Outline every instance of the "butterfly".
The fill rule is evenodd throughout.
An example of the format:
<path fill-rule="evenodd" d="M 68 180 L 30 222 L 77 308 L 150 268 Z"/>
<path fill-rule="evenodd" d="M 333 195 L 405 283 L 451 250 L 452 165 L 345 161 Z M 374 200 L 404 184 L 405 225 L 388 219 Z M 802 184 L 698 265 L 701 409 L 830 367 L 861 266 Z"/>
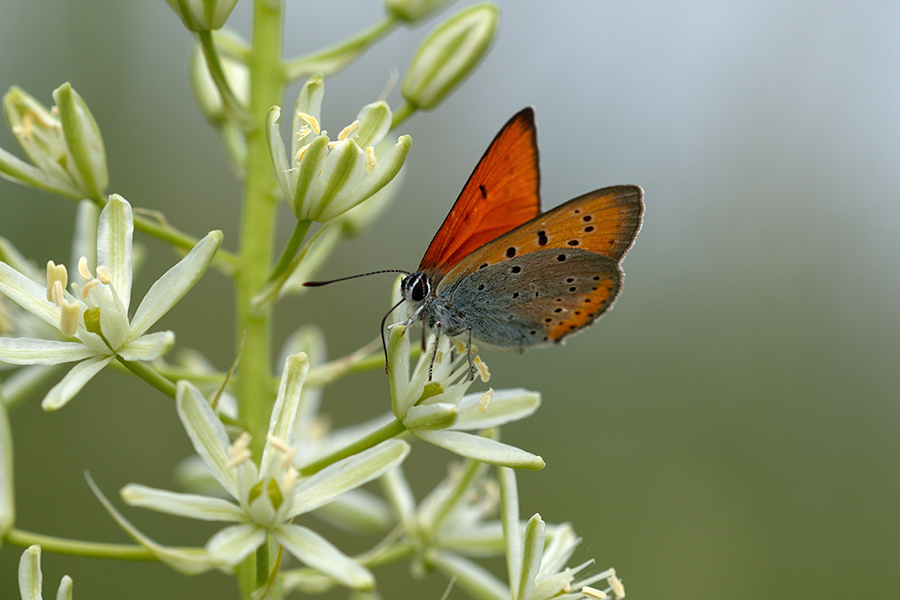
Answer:
<path fill-rule="evenodd" d="M 538 152 L 533 108 L 525 108 L 512 117 L 493 139 L 427 249 L 416 271 L 401 279 L 401 300 L 391 311 L 406 301 L 412 308 L 412 315 L 401 323 L 406 326 L 421 319 L 436 336 L 432 359 L 433 366 L 440 335 L 466 338 L 471 377 L 475 377 L 471 341 L 476 340 L 498 348 L 522 352 L 529 348 L 561 342 L 568 336 L 587 327 L 611 307 L 621 290 L 623 274 L 620 264 L 640 229 L 643 211 L 642 188 L 630 185 L 602 188 L 580 196 L 543 213 L 540 208 Z M 331 282 L 307 282 L 314 285 Z"/>

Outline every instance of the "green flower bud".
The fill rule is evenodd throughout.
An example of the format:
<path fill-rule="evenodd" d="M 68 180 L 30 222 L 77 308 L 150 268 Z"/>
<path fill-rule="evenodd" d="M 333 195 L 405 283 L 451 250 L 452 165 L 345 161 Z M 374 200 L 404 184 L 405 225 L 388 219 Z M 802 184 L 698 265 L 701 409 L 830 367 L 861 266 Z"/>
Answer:
<path fill-rule="evenodd" d="M 52 93 L 58 105 L 49 110 L 21 89 L 13 86 L 3 98 L 4 111 L 14 137 L 32 164 L 28 165 L 5 151 L 0 151 L 0 174 L 11 180 L 75 199 L 102 196 L 108 183 L 108 177 L 104 146 L 97 124 L 83 100 L 67 82 Z"/>
<path fill-rule="evenodd" d="M 223 27 L 235 6 L 238 0 L 165 0 L 180 17 L 187 28 L 192 31 L 204 31 L 215 30 Z"/>
<path fill-rule="evenodd" d="M 71 174 L 76 177 L 86 195 L 92 197 L 103 195 L 108 184 L 108 176 L 104 144 L 97 124 L 84 101 L 72 88 L 68 82 L 53 91 L 53 96 L 57 104 L 62 131 L 67 147 L 69 156 L 74 163 L 69 168 Z"/>
<path fill-rule="evenodd" d="M 481 3 L 470 7 L 458 13 L 437 27 L 422 43 L 414 55 L 402 86 L 402 94 L 411 105 L 426 110 L 435 107 L 471 72 L 484 56 L 496 34 L 499 17 L 498 7 L 491 3 Z"/>
<path fill-rule="evenodd" d="M 385 5 L 386 10 L 394 17 L 404 21 L 412 23 L 426 17 L 431 13 L 447 3 L 448 0 L 386 0 Z"/>

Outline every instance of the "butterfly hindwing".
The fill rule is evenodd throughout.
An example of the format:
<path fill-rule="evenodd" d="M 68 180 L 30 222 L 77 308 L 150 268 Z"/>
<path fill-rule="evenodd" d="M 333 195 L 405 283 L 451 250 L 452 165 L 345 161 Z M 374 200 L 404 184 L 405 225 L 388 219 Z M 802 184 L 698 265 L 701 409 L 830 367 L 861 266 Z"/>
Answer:
<path fill-rule="evenodd" d="M 470 177 L 451 210 L 430 244 L 420 264 L 419 270 L 429 272 L 437 281 L 464 258 L 478 248 L 539 215 L 540 211 L 538 155 L 533 110 L 527 107 L 511 118 L 494 139 Z"/>
<path fill-rule="evenodd" d="M 454 307 L 446 325 L 450 333 L 460 333 L 463 326 L 471 326 L 474 338 L 496 346 L 517 349 L 559 341 L 565 336 L 588 325 L 610 307 L 619 292 L 622 275 L 618 263 L 611 258 L 587 250 L 546 248 L 525 254 L 479 269 L 462 279 L 455 285 L 437 289 L 437 303 Z"/>

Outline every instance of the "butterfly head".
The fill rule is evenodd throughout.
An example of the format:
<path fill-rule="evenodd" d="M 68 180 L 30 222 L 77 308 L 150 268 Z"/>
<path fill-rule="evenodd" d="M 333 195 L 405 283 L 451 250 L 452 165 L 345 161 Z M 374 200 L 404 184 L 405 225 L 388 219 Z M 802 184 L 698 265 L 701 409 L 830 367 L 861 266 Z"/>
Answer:
<path fill-rule="evenodd" d="M 401 280 L 401 294 L 404 300 L 414 305 L 418 305 L 424 302 L 431 294 L 431 284 L 427 275 L 423 272 L 419 271 L 411 274 Z"/>

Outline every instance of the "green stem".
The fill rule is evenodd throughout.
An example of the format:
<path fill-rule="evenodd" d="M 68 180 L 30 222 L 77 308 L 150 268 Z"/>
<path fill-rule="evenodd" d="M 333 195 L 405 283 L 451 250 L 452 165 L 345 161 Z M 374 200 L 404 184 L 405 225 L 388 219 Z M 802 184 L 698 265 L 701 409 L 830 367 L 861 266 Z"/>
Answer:
<path fill-rule="evenodd" d="M 235 274 L 236 308 L 235 345 L 240 345 L 243 336 L 243 348 L 236 383 L 239 411 L 244 427 L 252 436 L 251 450 L 254 457 L 261 457 L 275 396 L 271 383 L 273 374 L 271 350 L 272 310 L 270 306 L 255 309 L 252 304 L 253 295 L 264 285 L 272 264 L 272 247 L 278 203 L 271 193 L 273 186 L 273 171 L 265 130 L 266 115 L 270 107 L 281 103 L 285 86 L 282 57 L 283 0 L 258 0 L 252 4 L 252 43 L 248 59 L 250 75 L 249 124 L 247 135 L 246 181 L 242 206 L 239 260 L 239 266 Z M 260 569 L 267 576 L 267 565 L 263 566 L 251 555 L 236 574 L 241 597 L 248 600 L 256 586 Z"/>
<path fill-rule="evenodd" d="M 42 551 L 82 557 L 135 561 L 159 561 L 156 557 L 145 548 L 135 545 L 113 544 L 78 541 L 34 533 L 12 527 L 3 537 L 3 543 L 24 547 L 36 544 L 41 545 Z"/>
<path fill-rule="evenodd" d="M 397 23 L 397 19 L 389 14 L 380 22 L 366 29 L 355 36 L 332 46 L 313 53 L 290 60 L 285 66 L 285 76 L 288 81 L 292 81 L 301 77 L 320 72 L 326 75 L 332 74 L 343 68 L 353 61 L 368 47 L 389 33 Z"/>
<path fill-rule="evenodd" d="M 405 121 L 417 111 L 418 107 L 408 102 L 407 102 L 395 111 L 393 113 L 391 129 L 393 129 L 397 127 Z"/>
<path fill-rule="evenodd" d="M 298 220 L 292 234 L 268 280 L 270 282 L 276 280 L 286 271 L 287 271 L 299 249 L 313 221 L 305 220 Z"/>
<path fill-rule="evenodd" d="M 246 121 L 246 114 L 237 100 L 228 82 L 212 37 L 212 31 L 199 31 L 198 35 L 203 53 L 211 76 L 222 98 L 225 110 L 231 114 L 237 121 L 242 123 Z"/>
<path fill-rule="evenodd" d="M 395 437 L 407 430 L 401 421 L 397 419 L 376 431 L 345 447 L 325 457 L 307 465 L 299 470 L 300 476 L 307 476 L 312 475 L 320 471 L 326 467 L 340 460 L 359 453 L 365 450 L 373 447 L 382 442 Z"/>
<path fill-rule="evenodd" d="M 152 386 L 164 394 L 174 399 L 176 398 L 176 385 L 142 362 L 138 361 L 129 361 L 116 354 L 116 360 L 133 373 L 143 379 Z"/>

